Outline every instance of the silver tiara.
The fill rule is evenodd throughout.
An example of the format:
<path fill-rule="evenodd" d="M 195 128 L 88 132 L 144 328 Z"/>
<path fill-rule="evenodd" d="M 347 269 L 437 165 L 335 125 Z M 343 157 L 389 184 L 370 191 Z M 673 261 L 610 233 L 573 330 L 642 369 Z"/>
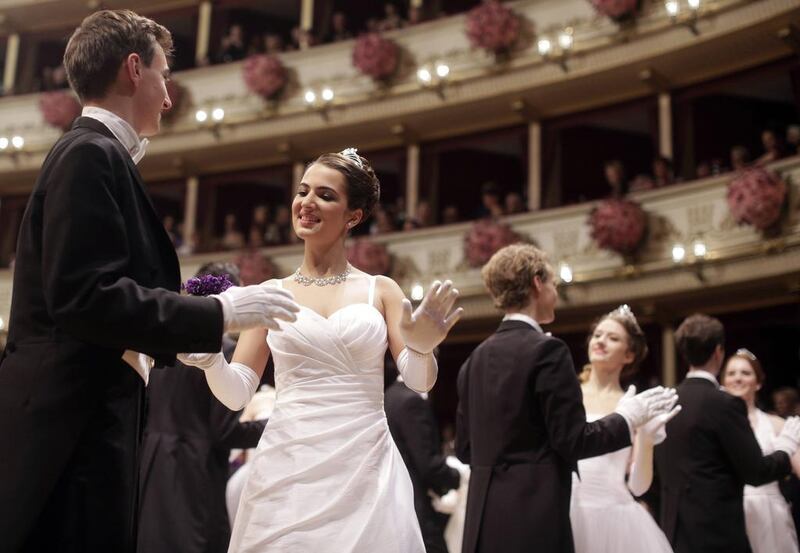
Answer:
<path fill-rule="evenodd" d="M 363 169 L 363 163 L 360 157 L 357 153 L 357 148 L 349 147 L 351 148 L 347 148 L 340 152 L 340 155 L 346 157 L 355 163 L 359 166 L 359 168 Z"/>
<path fill-rule="evenodd" d="M 607 314 L 609 316 L 617 317 L 630 320 L 637 329 L 641 330 L 639 326 L 638 322 L 632 310 L 628 304 L 623 304 L 618 307 Z"/>

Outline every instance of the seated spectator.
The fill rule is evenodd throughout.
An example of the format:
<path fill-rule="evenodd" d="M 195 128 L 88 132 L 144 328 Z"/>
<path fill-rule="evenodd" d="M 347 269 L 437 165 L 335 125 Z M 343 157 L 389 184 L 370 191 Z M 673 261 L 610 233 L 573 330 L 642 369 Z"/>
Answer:
<path fill-rule="evenodd" d="M 251 223 L 251 227 L 257 227 L 262 236 L 266 233 L 270 222 L 269 219 L 269 207 L 265 204 L 259 204 L 253 208 Z"/>
<path fill-rule="evenodd" d="M 263 50 L 265 54 L 274 55 L 283 52 L 285 48 L 284 47 L 283 39 L 278 33 L 265 33 L 263 36 Z"/>
<path fill-rule="evenodd" d="M 180 247 L 182 242 L 181 238 L 179 234 L 176 229 L 176 222 L 174 217 L 170 215 L 166 215 L 162 221 L 164 227 L 173 245 L 176 249 Z"/>
<path fill-rule="evenodd" d="M 265 246 L 264 234 L 259 226 L 254 224 L 250 228 L 248 232 L 247 243 L 247 247 L 255 249 L 261 248 Z"/>
<path fill-rule="evenodd" d="M 521 194 L 514 192 L 508 192 L 505 197 L 505 212 L 507 215 L 511 215 L 527 211 L 526 207 L 523 201 Z"/>
<path fill-rule="evenodd" d="M 432 210 L 429 202 L 423 200 L 418 203 L 415 215 L 413 217 L 407 218 L 404 224 L 403 230 L 412 230 L 431 226 L 433 223 Z"/>
<path fill-rule="evenodd" d="M 800 154 L 800 125 L 788 125 L 786 133 L 787 150 L 787 155 L 795 155 Z"/>
<path fill-rule="evenodd" d="M 243 286 L 258 284 L 275 277 L 276 269 L 269 258 L 258 250 L 252 248 L 248 248 L 240 253 L 235 260 L 235 264 L 239 268 L 241 284 Z"/>
<path fill-rule="evenodd" d="M 649 175 L 643 174 L 639 174 L 631 180 L 628 184 L 628 192 L 637 192 L 646 190 L 650 190 L 656 188 L 655 180 Z"/>
<path fill-rule="evenodd" d="M 381 21 L 373 17 L 367 19 L 365 27 L 368 33 L 372 33 L 379 32 L 380 30 Z"/>
<path fill-rule="evenodd" d="M 652 165 L 654 183 L 656 187 L 666 186 L 674 183 L 675 179 L 672 160 L 664 156 L 659 156 L 654 159 Z"/>
<path fill-rule="evenodd" d="M 695 172 L 695 177 L 698 179 L 706 178 L 712 175 L 712 169 L 711 162 L 707 160 L 702 160 L 697 166 Z"/>
<path fill-rule="evenodd" d="M 243 248 L 245 244 L 244 236 L 238 229 L 238 224 L 236 215 L 233 213 L 229 213 L 225 215 L 224 222 L 224 231 L 222 236 L 219 241 L 219 247 L 224 250 L 233 250 Z"/>
<path fill-rule="evenodd" d="M 398 12 L 396 5 L 390 2 L 386 2 L 384 5 L 384 18 L 378 24 L 378 30 L 382 32 L 398 29 L 404 26 L 404 23 Z"/>
<path fill-rule="evenodd" d="M 444 207 L 442 214 L 442 224 L 452 224 L 460 222 L 461 219 L 459 210 L 457 206 L 451 204 Z"/>
<path fill-rule="evenodd" d="M 425 20 L 424 14 L 422 8 L 419 6 L 412 6 L 408 9 L 408 18 L 407 25 L 413 25 L 424 22 Z"/>
<path fill-rule="evenodd" d="M 746 168 L 750 163 L 750 155 L 748 150 L 743 146 L 737 145 L 731 148 L 730 156 L 731 168 L 734 171 L 740 171 Z"/>
<path fill-rule="evenodd" d="M 244 32 L 242 26 L 238 24 L 234 24 L 230 26 L 227 34 L 223 37 L 216 58 L 216 63 L 227 63 L 237 61 L 243 59 L 246 54 L 246 50 Z"/>
<path fill-rule="evenodd" d="M 289 207 L 285 205 L 280 205 L 276 212 L 274 222 L 268 226 L 265 236 L 265 240 L 268 245 L 276 245 L 287 244 L 293 241 L 294 235 L 291 222 L 291 213 Z"/>
<path fill-rule="evenodd" d="M 490 181 L 483 184 L 481 188 L 481 206 L 476 214 L 478 218 L 490 217 L 492 218 L 504 216 L 504 212 L 499 187 L 493 182 Z"/>
<path fill-rule="evenodd" d="M 341 11 L 337 11 L 333 13 L 331 20 L 331 30 L 328 36 L 327 42 L 336 42 L 353 38 L 353 33 L 349 30 L 346 16 L 344 12 Z"/>
<path fill-rule="evenodd" d="M 620 160 L 607 160 L 604 165 L 604 172 L 607 183 L 609 187 L 609 195 L 613 198 L 621 198 L 627 191 L 625 180 L 625 170 L 624 166 Z"/>
<path fill-rule="evenodd" d="M 373 235 L 390 233 L 396 231 L 394 214 L 392 213 L 390 208 L 387 206 L 380 205 L 375 211 L 373 215 L 373 221 L 368 232 Z"/>
<path fill-rule="evenodd" d="M 292 41 L 290 49 L 293 50 L 305 50 L 315 45 L 316 44 L 316 40 L 313 34 L 308 30 L 303 29 L 298 26 L 292 29 L 291 34 L 291 39 Z"/>
<path fill-rule="evenodd" d="M 784 149 L 777 134 L 773 130 L 767 129 L 762 132 L 761 139 L 765 153 L 755 161 L 755 166 L 762 166 L 768 164 L 784 157 Z"/>

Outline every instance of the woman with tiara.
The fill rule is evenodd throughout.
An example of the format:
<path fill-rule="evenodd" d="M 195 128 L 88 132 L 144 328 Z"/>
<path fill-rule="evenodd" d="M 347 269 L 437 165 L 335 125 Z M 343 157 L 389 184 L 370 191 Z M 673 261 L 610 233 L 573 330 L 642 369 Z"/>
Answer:
<path fill-rule="evenodd" d="M 671 553 L 672 549 L 668 541 L 648 512 L 632 497 L 644 494 L 651 486 L 653 469 L 653 447 L 665 438 L 664 425 L 680 411 L 677 405 L 671 412 L 657 417 L 637 430 L 633 440 L 633 446 L 600 456 L 579 461 L 578 466 L 580 478 L 574 477 L 570 513 L 576 553 L 615 553 L 621 551 L 639 551 L 651 553 Z M 623 395 L 621 381 L 635 373 L 648 351 L 645 337 L 631 309 L 625 304 L 596 321 L 588 340 L 589 364 L 585 366 L 580 376 L 585 410 L 589 421 L 598 419 L 612 412 Z"/>
<path fill-rule="evenodd" d="M 339 153 L 323 154 L 307 168 L 291 206 L 294 232 L 305 242 L 302 263 L 292 276 L 271 283 L 292 292 L 301 307 L 296 322 L 242 333 L 230 365 L 220 354 L 182 354 L 182 362 L 204 368 L 211 392 L 232 410 L 243 408 L 255 391 L 270 354 L 274 359 L 277 399 L 272 415 L 255 453 L 235 519 L 229 551 L 234 553 L 281 552 L 424 553 L 424 547 L 414 508 L 412 485 L 406 467 L 390 435 L 383 409 L 383 358 L 388 346 L 406 385 L 417 392 L 430 391 L 437 377 L 437 364 L 432 352 L 464 312 L 453 307 L 459 294 L 450 281 L 434 283 L 415 312 L 394 280 L 369 275 L 349 266 L 345 253 L 345 238 L 350 230 L 368 217 L 379 200 L 379 182 L 368 161 L 351 148 Z"/>
<path fill-rule="evenodd" d="M 760 486 L 744 485 L 744 507 L 746 531 L 753 553 L 798 553 L 798 538 L 789 505 L 781 493 L 777 481 Z M 746 349 L 740 349 L 728 359 L 721 376 L 722 384 L 726 391 L 744 400 L 747 406 L 749 420 L 754 433 L 764 455 L 772 453 L 775 449 L 773 442 L 783 428 L 784 422 L 783 418 L 765 413 L 756 407 L 756 395 L 765 380 L 765 374 L 760 362 L 753 353 Z M 800 454 L 795 454 L 792 458 L 793 467 L 796 473 L 800 473 Z"/>

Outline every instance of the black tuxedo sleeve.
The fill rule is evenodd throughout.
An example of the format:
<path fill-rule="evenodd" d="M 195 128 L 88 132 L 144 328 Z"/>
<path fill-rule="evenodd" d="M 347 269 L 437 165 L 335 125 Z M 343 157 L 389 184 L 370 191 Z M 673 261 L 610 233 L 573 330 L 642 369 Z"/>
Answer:
<path fill-rule="evenodd" d="M 754 486 L 759 486 L 778 479 L 789 474 L 791 470 L 790 458 L 784 451 L 777 451 L 769 455 L 764 455 L 750 426 L 745 403 L 739 398 L 724 394 L 722 408 L 717 411 L 717 425 L 719 440 L 738 476 L 747 484 Z"/>
<path fill-rule="evenodd" d="M 42 228 L 43 287 L 48 311 L 58 326 L 79 340 L 109 348 L 130 349 L 155 354 L 172 354 L 183 351 L 206 352 L 219 351 L 222 332 L 222 310 L 219 302 L 211 298 L 185 297 L 165 289 L 151 289 L 141 286 L 128 275 L 149 269 L 130 266 L 129 242 L 142 238 L 128 236 L 122 213 L 122 195 L 117 187 L 132 186 L 132 181 L 123 182 L 113 168 L 121 164 L 116 151 L 106 151 L 100 144 L 85 142 L 75 146 L 53 170 L 44 200 Z"/>
<path fill-rule="evenodd" d="M 432 490 L 438 495 L 442 495 L 451 489 L 458 487 L 460 479 L 460 475 L 457 470 L 447 465 L 445 458 L 441 451 L 441 440 L 433 413 L 427 401 L 415 393 L 405 398 L 400 412 L 400 416 L 396 417 L 396 426 L 400 431 L 407 446 L 416 474 L 419 474 L 426 488 Z"/>
<path fill-rule="evenodd" d="M 457 378 L 457 388 L 458 400 L 456 416 L 456 432 L 455 443 L 456 455 L 464 464 L 471 464 L 471 451 L 469 434 L 470 430 L 469 425 L 468 400 L 468 373 L 470 360 L 469 359 L 462 365 Z"/>
<path fill-rule="evenodd" d="M 579 383 L 569 351 L 562 341 L 555 339 L 547 339 L 539 345 L 536 357 L 537 361 L 534 391 L 543 414 L 550 444 L 564 460 L 574 463 L 579 459 L 604 454 L 631 445 L 630 432 L 626 421 L 621 415 L 613 414 L 591 423 L 587 423 Z"/>

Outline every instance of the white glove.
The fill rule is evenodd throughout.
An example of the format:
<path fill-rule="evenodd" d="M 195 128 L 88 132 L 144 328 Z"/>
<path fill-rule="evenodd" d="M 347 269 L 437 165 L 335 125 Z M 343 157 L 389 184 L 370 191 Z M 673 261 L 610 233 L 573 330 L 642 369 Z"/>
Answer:
<path fill-rule="evenodd" d="M 781 450 L 787 453 L 791 458 L 800 448 L 800 416 L 793 416 L 786 419 L 783 428 L 781 432 L 774 442 L 774 446 L 776 450 Z"/>
<path fill-rule="evenodd" d="M 452 309 L 459 295 L 458 290 L 454 289 L 451 281 L 447 280 L 443 283 L 435 281 L 418 307 L 412 312 L 411 301 L 403 299 L 403 312 L 400 327 L 401 336 L 407 347 L 421 354 L 429 353 L 444 340 L 450 330 L 463 314 L 463 308 Z"/>
<path fill-rule="evenodd" d="M 667 413 L 656 416 L 643 425 L 638 428 L 637 432 L 643 440 L 652 445 L 657 445 L 663 442 L 666 438 L 666 434 L 665 425 L 681 411 L 681 405 L 676 405 L 672 410 Z"/>
<path fill-rule="evenodd" d="M 220 301 L 223 310 L 224 332 L 237 332 L 256 327 L 265 327 L 272 330 L 278 330 L 278 320 L 294 321 L 299 308 L 293 297 L 292 293 L 284 289 L 264 284 L 241 287 L 232 287 L 217 295 L 210 296 Z"/>
<path fill-rule="evenodd" d="M 678 398 L 674 389 L 659 386 L 645 391 L 637 395 L 635 386 L 630 386 L 625 394 L 616 407 L 615 412 L 621 414 L 626 420 L 632 429 L 638 428 L 656 416 L 669 413 L 677 402 Z"/>
<path fill-rule="evenodd" d="M 247 366 L 241 363 L 228 363 L 221 353 L 210 354 L 206 353 L 195 353 L 185 354 L 177 354 L 178 360 L 187 365 L 196 366 L 204 371 L 209 388 L 215 397 L 227 407 L 233 411 L 238 411 L 244 408 L 256 392 L 260 379 L 257 373 Z"/>
<path fill-rule="evenodd" d="M 404 382 L 407 387 L 419 393 L 424 393 L 430 391 L 433 387 L 437 379 L 438 373 L 438 365 L 435 357 L 432 352 L 423 354 L 407 348 L 403 348 L 398 356 L 397 361 L 397 365 L 398 371 L 402 377 Z"/>

